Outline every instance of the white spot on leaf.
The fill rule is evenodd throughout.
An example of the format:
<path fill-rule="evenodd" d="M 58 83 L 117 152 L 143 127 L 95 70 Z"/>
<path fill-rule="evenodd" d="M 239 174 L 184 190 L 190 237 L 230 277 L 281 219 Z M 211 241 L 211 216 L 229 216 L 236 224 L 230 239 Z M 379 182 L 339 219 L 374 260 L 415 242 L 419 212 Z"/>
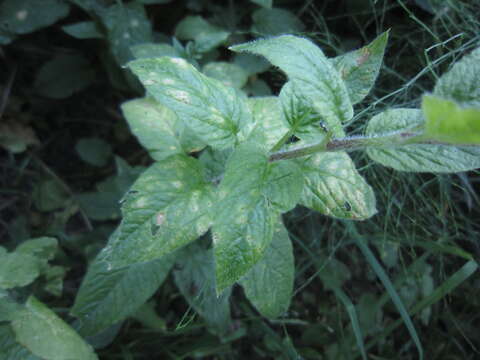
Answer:
<path fill-rule="evenodd" d="M 178 189 L 182 187 L 183 186 L 182 182 L 178 181 L 173 181 L 172 184 L 174 187 Z"/>
<path fill-rule="evenodd" d="M 169 78 L 165 78 L 163 79 L 162 79 L 161 83 L 164 85 L 174 85 L 175 83 L 175 81 L 173 79 Z"/>
<path fill-rule="evenodd" d="M 165 214 L 160 212 L 156 216 L 156 224 L 157 226 L 161 226 L 165 221 Z"/>

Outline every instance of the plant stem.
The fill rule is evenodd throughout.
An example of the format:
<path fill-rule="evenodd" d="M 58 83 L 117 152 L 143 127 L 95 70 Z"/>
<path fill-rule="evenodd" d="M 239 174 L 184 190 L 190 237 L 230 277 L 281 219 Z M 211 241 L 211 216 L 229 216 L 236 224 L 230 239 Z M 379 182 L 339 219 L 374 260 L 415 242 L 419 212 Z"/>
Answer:
<path fill-rule="evenodd" d="M 363 150 L 367 148 L 386 148 L 402 146 L 412 144 L 448 145 L 451 146 L 473 146 L 469 145 L 457 144 L 453 145 L 448 143 L 428 139 L 418 133 L 410 132 L 398 132 L 377 136 L 360 136 L 335 139 L 326 139 L 319 143 L 296 148 L 290 150 L 274 152 L 270 155 L 269 160 L 271 162 L 307 156 L 315 153 L 322 152 L 348 151 Z"/>
<path fill-rule="evenodd" d="M 291 129 L 272 147 L 271 152 L 277 152 L 290 138 L 294 133 L 294 130 Z"/>

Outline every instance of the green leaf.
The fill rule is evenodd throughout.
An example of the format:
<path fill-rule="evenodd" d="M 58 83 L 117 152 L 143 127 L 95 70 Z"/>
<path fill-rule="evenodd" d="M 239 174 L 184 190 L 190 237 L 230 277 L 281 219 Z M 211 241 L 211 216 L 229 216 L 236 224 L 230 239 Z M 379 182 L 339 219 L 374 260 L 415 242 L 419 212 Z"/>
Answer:
<path fill-rule="evenodd" d="M 228 159 L 232 152 L 232 149 L 224 150 L 214 150 L 208 146 L 201 154 L 199 158 L 200 162 L 204 165 L 206 174 L 206 178 L 210 181 L 218 182 L 223 176 L 225 169 L 225 165 Z"/>
<path fill-rule="evenodd" d="M 381 164 L 401 171 L 447 173 L 466 171 L 478 168 L 480 167 L 480 147 L 459 147 L 443 145 L 432 145 L 426 144 L 412 145 L 414 144 L 391 148 L 371 148 L 367 149 L 368 156 L 373 160 Z M 421 110 L 415 109 L 391 109 L 377 115 L 372 118 L 369 122 L 366 131 L 367 135 L 373 136 L 381 134 L 401 131 L 406 132 L 412 132 L 424 125 L 424 119 Z"/>
<path fill-rule="evenodd" d="M 318 275 L 322 281 L 323 284 L 326 289 L 333 290 L 341 288 L 345 282 L 351 279 L 352 275 L 348 267 L 342 262 L 333 257 L 326 257 L 322 256 L 317 259 L 316 263 L 318 270 Z"/>
<path fill-rule="evenodd" d="M 37 356 L 53 360 L 73 359 L 98 359 L 90 346 L 67 324 L 45 305 L 32 296 L 26 302 L 24 310 L 16 314 L 11 324 L 18 342 L 22 344 Z"/>
<path fill-rule="evenodd" d="M 243 87 L 246 83 L 248 79 L 248 75 L 242 68 L 237 65 L 231 63 L 225 62 L 210 62 L 203 67 L 203 73 L 208 76 L 216 79 L 222 82 L 225 86 L 233 87 L 239 89 Z"/>
<path fill-rule="evenodd" d="M 273 238 L 269 246 L 265 251 L 265 255 L 239 282 L 244 289 L 246 296 L 260 313 L 266 317 L 273 318 L 280 316 L 288 310 L 293 291 L 294 275 L 295 270 L 294 263 L 293 248 L 286 229 L 280 219 L 275 225 Z"/>
<path fill-rule="evenodd" d="M 252 33 L 263 37 L 270 36 L 274 36 L 284 34 L 289 34 L 302 32 L 306 26 L 290 11 L 278 8 L 263 8 L 253 12 L 252 17 L 253 23 L 251 29 Z"/>
<path fill-rule="evenodd" d="M 121 199 L 136 179 L 144 169 L 143 167 L 131 167 L 122 159 L 116 156 L 115 160 L 116 168 L 116 174 L 109 177 L 96 184 L 96 191 L 86 192 L 75 196 L 75 199 L 86 213 L 88 217 L 94 220 L 111 220 L 121 217 L 120 207 L 119 203 Z"/>
<path fill-rule="evenodd" d="M 261 259 L 273 236 L 274 225 L 280 212 L 289 210 L 297 202 L 303 183 L 301 176 L 296 167 L 287 162 L 281 165 L 277 163 L 268 163 L 267 152 L 249 143 L 245 143 L 238 147 L 228 160 L 224 177 L 218 188 L 218 198 L 217 209 L 212 230 L 216 262 L 217 293 L 219 293 L 239 279 L 256 263 Z"/>
<path fill-rule="evenodd" d="M 78 331 L 85 336 L 90 336 L 98 334 L 110 326 L 119 322 L 131 315 L 150 298 L 166 278 L 174 261 L 174 255 L 169 255 L 153 261 L 134 265 L 120 269 L 110 270 L 107 260 L 110 256 L 108 247 L 101 252 L 90 266 L 77 295 L 71 314 L 79 319 Z M 118 229 L 111 236 L 110 242 L 117 240 L 119 233 Z"/>
<path fill-rule="evenodd" d="M 255 55 L 246 53 L 239 53 L 234 55 L 233 64 L 240 66 L 249 76 L 265 72 L 271 67 L 270 63 L 264 58 L 260 56 Z"/>
<path fill-rule="evenodd" d="M 69 6 L 65 2 L 58 0 L 44 0 L 40 1 L 34 0 L 4 0 L 0 5 L 0 30 L 4 30 L 8 33 L 21 34 L 25 34 L 33 32 L 39 29 L 53 24 L 68 14 L 69 10 Z"/>
<path fill-rule="evenodd" d="M 251 2 L 266 8 L 271 8 L 272 6 L 273 0 L 250 0 Z"/>
<path fill-rule="evenodd" d="M 9 253 L 2 247 L 0 247 L 0 288 L 7 289 L 24 286 L 28 285 L 35 280 L 40 273 L 40 267 L 35 256 L 27 253 L 21 253 L 13 252 Z"/>
<path fill-rule="evenodd" d="M 22 310 L 22 306 L 13 300 L 6 290 L 0 289 L 0 322 L 7 321 L 11 321 L 14 317 L 17 312 Z M 0 354 L 2 354 L 1 350 L 2 348 L 0 344 Z"/>
<path fill-rule="evenodd" d="M 353 109 L 350 102 L 346 86 L 339 74 L 318 47 L 309 40 L 289 35 L 284 35 L 278 37 L 256 41 L 231 47 L 230 49 L 237 52 L 248 52 L 264 56 L 273 64 L 277 66 L 287 74 L 290 80 L 294 82 L 296 91 L 309 100 L 309 104 L 330 124 L 335 124 L 349 120 L 353 115 Z"/>
<path fill-rule="evenodd" d="M 272 95 L 272 91 L 269 86 L 264 80 L 258 78 L 251 81 L 245 86 L 244 91 L 249 95 L 256 97 L 270 96 Z"/>
<path fill-rule="evenodd" d="M 38 93 L 46 97 L 57 99 L 63 99 L 69 97 L 75 93 L 83 90 L 92 84 L 95 79 L 95 73 L 87 59 L 79 54 L 62 54 L 55 57 L 51 60 L 45 63 L 39 70 L 36 76 L 34 86 Z M 58 76 L 61 72 L 62 76 Z"/>
<path fill-rule="evenodd" d="M 108 42 L 111 47 L 111 51 L 119 65 L 123 65 L 132 59 L 133 55 L 131 51 L 131 47 L 138 44 L 153 42 L 151 24 L 147 16 L 143 5 L 137 2 L 116 4 L 111 6 L 102 14 L 104 23 L 107 30 Z"/>
<path fill-rule="evenodd" d="M 145 58 L 153 58 L 165 56 L 177 57 L 181 57 L 179 51 L 171 45 L 162 43 L 146 43 L 144 44 L 139 44 L 131 47 L 131 51 L 136 59 Z"/>
<path fill-rule="evenodd" d="M 209 51 L 224 43 L 231 33 L 219 27 L 213 25 L 200 16 L 187 16 L 178 23 L 175 29 L 175 36 L 181 40 L 194 40 L 196 45 L 196 50 L 201 53 L 204 53 Z"/>
<path fill-rule="evenodd" d="M 209 78 L 199 72 L 184 59 L 163 57 L 158 59 L 141 59 L 133 61 L 128 64 L 132 71 L 137 75 L 148 91 L 155 99 L 175 112 L 180 119 L 192 129 L 199 138 L 209 145 L 218 148 L 225 148 L 233 146 L 238 140 L 239 135 L 248 134 L 253 123 L 244 98 L 232 88 L 227 87 L 217 80 Z"/>
<path fill-rule="evenodd" d="M 69 35 L 75 38 L 80 39 L 100 39 L 105 38 L 103 34 L 96 23 L 92 21 L 82 21 L 84 22 L 79 22 L 63 26 L 62 25 L 62 30 Z"/>
<path fill-rule="evenodd" d="M 344 152 L 332 152 L 328 153 L 318 153 L 303 161 L 298 161 L 305 179 L 305 185 L 300 202 L 303 205 L 310 208 L 332 217 L 356 220 L 363 220 L 372 216 L 377 212 L 376 207 L 375 195 L 372 189 L 358 172 L 348 154 Z"/>
<path fill-rule="evenodd" d="M 173 111 L 150 98 L 144 98 L 142 99 L 135 99 L 122 104 L 121 107 L 124 115 L 133 133 L 142 145 L 147 150 L 154 160 L 159 161 L 164 159 L 172 155 L 192 152 L 201 150 L 204 146 L 183 123 L 177 117 Z"/>
<path fill-rule="evenodd" d="M 277 97 L 273 97 L 253 97 L 248 99 L 248 103 L 256 125 L 254 130 L 252 132 L 251 137 L 258 139 L 257 143 L 262 146 L 268 151 L 288 132 L 289 128 L 285 124 L 284 117 Z"/>
<path fill-rule="evenodd" d="M 312 141 L 319 142 L 329 133 L 339 138 L 345 136 L 341 123 L 336 120 L 330 121 L 322 117 L 311 104 L 309 100 L 298 87 L 298 84 L 290 81 L 285 84 L 282 88 L 279 97 L 283 112 L 284 117 L 281 117 L 292 134 L 306 141 Z"/>
<path fill-rule="evenodd" d="M 451 69 L 447 73 L 443 74 L 436 84 L 432 95 L 445 99 L 459 103 L 463 107 L 471 107 L 480 108 L 480 48 L 478 48 L 465 56 L 459 61 L 453 65 Z"/>
<path fill-rule="evenodd" d="M 45 278 L 46 283 L 44 287 L 45 291 L 55 296 L 59 297 L 62 295 L 63 287 L 63 281 L 68 269 L 64 267 L 60 266 L 48 266 L 43 274 Z"/>
<path fill-rule="evenodd" d="M 34 203 L 37 209 L 44 212 L 47 212 L 65 207 L 68 203 L 69 194 L 66 191 L 57 181 L 53 180 L 46 180 L 36 184 L 33 190 L 32 197 Z"/>
<path fill-rule="evenodd" d="M 112 150 L 110 144 L 99 138 L 81 138 L 77 143 L 75 147 L 76 151 L 82 160 L 91 165 L 99 167 L 105 166 L 112 154 Z"/>
<path fill-rule="evenodd" d="M 15 252 L 18 253 L 31 255 L 35 257 L 39 265 L 42 272 L 47 270 L 48 268 L 47 264 L 49 260 L 53 259 L 58 248 L 58 243 L 57 239 L 50 237 L 41 237 L 30 239 L 25 241 L 16 248 Z"/>
<path fill-rule="evenodd" d="M 120 225 L 118 238 L 111 240 L 108 246 L 110 266 L 114 269 L 136 263 L 145 262 L 157 259 L 185 245 L 199 237 L 209 229 L 211 222 L 211 208 L 214 198 L 213 186 L 204 180 L 204 171 L 199 160 L 183 155 L 175 155 L 155 163 L 140 176 L 125 197 L 122 212 L 124 217 Z"/>
<path fill-rule="evenodd" d="M 422 109 L 426 120 L 425 127 L 425 136 L 435 140 L 442 141 L 453 144 L 473 144 L 480 145 L 480 101 L 479 108 L 464 108 L 452 101 L 443 99 L 433 96 L 423 96 Z"/>
<path fill-rule="evenodd" d="M 189 304 L 193 307 L 198 314 L 204 318 L 209 327 L 213 327 L 219 334 L 227 333 L 231 324 L 230 308 L 229 301 L 231 288 L 226 289 L 218 297 L 215 291 L 215 262 L 212 250 L 206 250 L 194 243 L 182 250 L 178 257 L 176 268 L 173 272 L 175 282 L 180 291 Z"/>
<path fill-rule="evenodd" d="M 340 56 L 334 58 L 330 60 L 340 74 L 346 84 L 348 93 L 352 104 L 358 103 L 364 99 L 370 91 L 374 84 L 382 64 L 384 54 L 388 39 L 389 32 L 385 31 L 369 44 L 357 50 L 349 52 Z"/>
<path fill-rule="evenodd" d="M 20 344 L 15 340 L 15 335 L 10 325 L 4 325 L 0 325 L 0 353 L 2 356 L 2 360 L 45 360 L 34 355 L 27 349 Z"/>
<path fill-rule="evenodd" d="M 166 320 L 163 317 L 159 316 L 156 310 L 156 303 L 155 298 L 143 305 L 134 313 L 132 317 L 146 327 L 154 330 L 162 332 L 166 330 L 167 328 Z"/>

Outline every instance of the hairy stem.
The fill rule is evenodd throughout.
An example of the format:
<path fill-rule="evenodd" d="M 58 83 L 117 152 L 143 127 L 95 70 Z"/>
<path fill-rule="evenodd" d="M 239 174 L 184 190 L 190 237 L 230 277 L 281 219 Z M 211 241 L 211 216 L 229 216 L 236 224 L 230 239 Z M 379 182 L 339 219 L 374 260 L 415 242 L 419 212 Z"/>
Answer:
<path fill-rule="evenodd" d="M 385 148 L 402 146 L 411 144 L 452 145 L 448 143 L 428 139 L 418 133 L 410 132 L 398 132 L 394 133 L 386 134 L 375 136 L 360 136 L 335 139 L 327 139 L 319 143 L 291 149 L 290 150 L 274 152 L 269 157 L 270 162 L 307 156 L 315 153 L 322 152 L 348 151 L 363 150 L 367 148 Z M 455 144 L 455 146 L 470 146 L 468 145 L 463 145 Z"/>

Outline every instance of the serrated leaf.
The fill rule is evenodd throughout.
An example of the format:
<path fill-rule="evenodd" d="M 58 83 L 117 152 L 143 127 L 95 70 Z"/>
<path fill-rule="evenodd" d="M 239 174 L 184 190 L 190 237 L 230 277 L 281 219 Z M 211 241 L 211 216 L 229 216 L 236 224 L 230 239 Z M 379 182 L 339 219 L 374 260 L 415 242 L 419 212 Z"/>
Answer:
<path fill-rule="evenodd" d="M 288 310 L 293 291 L 294 275 L 294 258 L 292 245 L 287 232 L 281 220 L 277 220 L 274 230 L 273 238 L 269 246 L 265 251 L 265 255 L 239 282 L 244 289 L 246 296 L 260 313 L 266 317 L 273 318 L 280 316 Z"/>
<path fill-rule="evenodd" d="M 425 127 L 425 135 L 432 139 L 447 142 L 453 144 L 471 144 L 480 145 L 480 108 L 465 108 L 452 101 L 443 99 L 433 96 L 423 96 L 422 109 L 426 120 Z"/>
<path fill-rule="evenodd" d="M 272 206 L 282 212 L 286 212 L 294 208 L 300 198 L 304 184 L 304 177 L 301 168 L 292 160 L 285 160 L 272 163 L 269 164 L 264 193 L 269 200 Z"/>
<path fill-rule="evenodd" d="M 211 24 L 202 17 L 200 16 L 187 16 L 178 23 L 175 29 L 175 36 L 181 40 L 194 40 L 195 42 L 197 51 L 203 53 L 207 52 L 215 48 L 224 42 L 230 34 L 229 32 L 221 28 Z"/>
<path fill-rule="evenodd" d="M 2 356 L 2 360 L 45 360 L 34 355 L 27 349 L 20 344 L 15 340 L 15 335 L 10 325 L 5 324 L 0 326 L 0 355 Z"/>
<path fill-rule="evenodd" d="M 466 171 L 478 168 L 480 167 L 480 147 L 459 147 L 443 145 L 415 144 L 392 148 L 371 148 L 367 149 L 368 156 L 373 160 L 385 166 L 391 167 L 400 171 L 446 173 Z M 372 118 L 369 122 L 366 131 L 367 135 L 378 135 L 384 133 L 403 131 L 407 132 L 424 125 L 424 120 L 421 110 L 415 109 L 391 109 L 377 115 Z"/>
<path fill-rule="evenodd" d="M 154 160 L 159 161 L 164 159 L 172 155 L 192 152 L 201 150 L 204 146 L 192 133 L 177 117 L 173 111 L 154 100 L 149 98 L 131 100 L 122 104 L 121 109 L 133 133 L 142 145 L 147 150 Z"/>
<path fill-rule="evenodd" d="M 240 67 L 234 64 L 226 62 L 210 62 L 203 67 L 203 73 L 208 76 L 216 79 L 222 82 L 225 86 L 233 87 L 239 89 L 243 87 L 246 83 L 248 79 L 248 74 Z"/>
<path fill-rule="evenodd" d="M 24 310 L 16 314 L 11 324 L 15 334 L 16 340 L 27 348 L 34 354 L 41 357 L 53 360 L 73 359 L 98 359 L 90 346 L 67 324 L 45 305 L 32 296 L 26 302 Z"/>
<path fill-rule="evenodd" d="M 169 255 L 153 261 L 113 270 L 109 268 L 107 260 L 109 256 L 109 248 L 102 251 L 90 266 L 77 295 L 71 314 L 77 317 L 80 322 L 77 330 L 83 335 L 90 336 L 98 334 L 112 325 L 118 323 L 131 315 L 150 298 L 166 278 L 174 261 L 175 255 Z M 110 243 L 117 240 L 119 234 L 118 230 L 111 235 Z"/>
<path fill-rule="evenodd" d="M 162 43 L 147 43 L 135 45 L 131 47 L 131 51 L 136 59 L 145 58 L 153 58 L 165 56 L 177 57 L 181 57 L 179 51 L 171 45 Z"/>
<path fill-rule="evenodd" d="M 291 12 L 287 10 L 278 8 L 263 8 L 255 11 L 252 15 L 252 19 L 253 23 L 250 31 L 254 34 L 265 37 L 286 34 L 298 33 L 303 31 L 305 27 L 303 23 Z"/>
<path fill-rule="evenodd" d="M 255 41 L 230 47 L 231 50 L 238 52 L 247 52 L 265 56 L 273 64 L 277 66 L 287 74 L 290 80 L 294 82 L 296 90 L 309 100 L 309 104 L 324 118 L 327 123 L 335 124 L 349 120 L 353 115 L 353 108 L 350 102 L 346 86 L 339 74 L 320 49 L 309 40 L 289 35 L 284 35 L 278 37 Z"/>
<path fill-rule="evenodd" d="M 480 48 L 477 48 L 469 54 L 465 56 L 459 61 L 454 64 L 451 69 L 440 77 L 435 86 L 433 93 L 433 95 L 459 103 L 463 107 L 471 107 L 480 108 Z"/>
<path fill-rule="evenodd" d="M 384 54 L 388 39 L 389 32 L 385 31 L 369 44 L 357 50 L 349 52 L 340 56 L 334 58 L 330 60 L 340 74 L 346 85 L 352 104 L 360 103 L 368 94 L 373 86 L 378 75 L 383 59 Z"/>
<path fill-rule="evenodd" d="M 204 171 L 199 160 L 183 155 L 175 155 L 154 164 L 139 177 L 125 197 L 122 212 L 124 217 L 120 225 L 118 238 L 109 243 L 109 263 L 113 269 L 137 263 L 145 262 L 157 259 L 185 245 L 199 237 L 209 229 L 211 222 L 211 209 L 214 199 L 214 193 L 213 186 L 204 180 Z"/>
<path fill-rule="evenodd" d="M 274 225 L 280 212 L 289 210 L 297 201 L 303 184 L 300 173 L 296 173 L 296 168 L 287 163 L 283 165 L 268 162 L 266 151 L 260 149 L 251 144 L 247 143 L 239 146 L 228 160 L 224 177 L 218 188 L 218 200 L 212 233 L 215 253 L 216 265 L 217 292 L 219 293 L 239 279 L 256 263 L 261 259 L 272 238 Z"/>
<path fill-rule="evenodd" d="M 145 43 L 149 43 L 153 41 L 151 24 L 147 16 L 143 5 L 137 2 L 124 3 L 111 5 L 106 11 L 101 14 L 107 31 L 108 42 L 111 47 L 111 51 L 119 65 L 123 65 L 134 57 L 130 49 L 134 45 Z"/>
<path fill-rule="evenodd" d="M 0 5 L 0 30 L 4 30 L 8 33 L 21 34 L 25 34 L 33 32 L 41 28 L 51 25 L 68 14 L 69 10 L 69 6 L 65 2 L 58 0 L 44 0 L 40 1 L 34 0 L 4 0 Z"/>
<path fill-rule="evenodd" d="M 0 247 L 0 288 L 7 289 L 24 286 L 28 285 L 35 280 L 40 273 L 40 267 L 35 256 L 27 253 L 21 253 L 13 252 L 9 253 L 2 247 Z"/>
<path fill-rule="evenodd" d="M 269 150 L 287 133 L 289 129 L 285 124 L 284 118 L 280 104 L 277 97 L 252 97 L 247 100 L 256 125 L 254 130 L 252 132 L 251 137 L 258 139 L 257 143 L 262 146 L 267 150 Z"/>
<path fill-rule="evenodd" d="M 63 26 L 62 25 L 62 30 L 69 35 L 75 38 L 80 39 L 102 39 L 104 36 L 96 23 L 92 21 L 82 21 L 84 22 L 79 22 Z"/>
<path fill-rule="evenodd" d="M 215 262 L 212 250 L 206 250 L 196 244 L 192 244 L 182 251 L 179 255 L 175 270 L 173 272 L 175 282 L 180 291 L 189 304 L 193 307 L 198 314 L 203 317 L 208 325 L 213 328 L 219 333 L 226 333 L 229 329 L 231 322 L 229 299 L 231 292 L 231 288 L 226 289 L 218 297 L 215 291 Z"/>
<path fill-rule="evenodd" d="M 329 121 L 321 116 L 311 104 L 309 99 L 305 97 L 302 91 L 298 89 L 298 84 L 290 81 L 285 84 L 282 88 L 279 97 L 283 112 L 284 117 L 281 117 L 287 127 L 294 135 L 306 141 L 311 141 L 320 142 L 329 133 L 339 138 L 345 136 L 341 123 L 337 121 Z"/>
<path fill-rule="evenodd" d="M 332 217 L 355 220 L 361 220 L 366 219 L 372 216 L 377 212 L 375 202 L 375 196 L 373 191 L 356 169 L 355 165 L 346 152 L 331 152 L 329 153 L 318 153 L 305 160 L 298 161 L 299 164 L 305 177 L 305 184 L 300 202 L 303 205 L 310 208 Z"/>
<path fill-rule="evenodd" d="M 128 66 L 137 75 L 148 91 L 155 99 L 175 112 L 180 119 L 192 129 L 199 138 L 209 145 L 218 148 L 225 148 L 233 146 L 238 140 L 239 135 L 249 132 L 253 122 L 244 98 L 239 95 L 234 89 L 227 87 L 217 80 L 207 77 L 199 72 L 184 59 L 163 57 L 158 59 L 141 59 L 130 62 Z"/>

